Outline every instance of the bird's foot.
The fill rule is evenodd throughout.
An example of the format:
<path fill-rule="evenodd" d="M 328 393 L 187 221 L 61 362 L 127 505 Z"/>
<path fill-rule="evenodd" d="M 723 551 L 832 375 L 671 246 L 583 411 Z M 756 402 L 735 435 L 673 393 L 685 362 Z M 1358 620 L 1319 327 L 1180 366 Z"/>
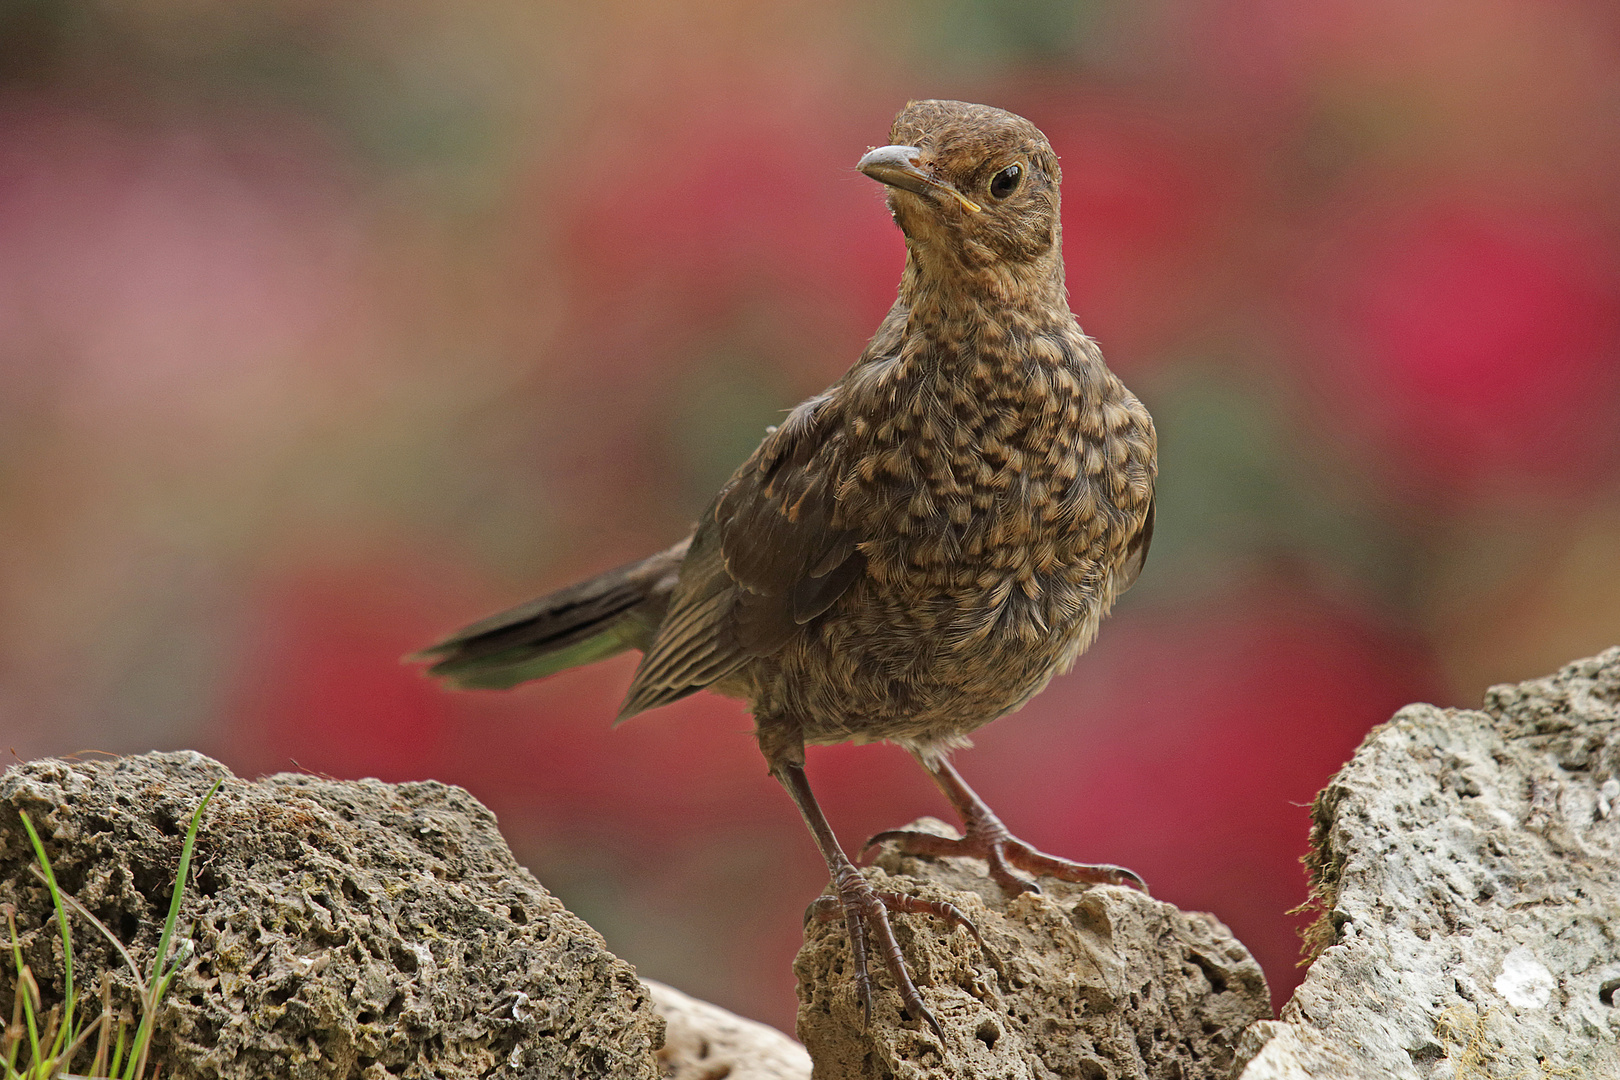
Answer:
<path fill-rule="evenodd" d="M 952 927 L 965 927 L 983 948 L 983 941 L 976 927 L 956 906 L 942 901 L 931 901 L 904 894 L 876 890 L 854 869 L 835 883 L 837 895 L 821 895 L 808 907 L 805 917 L 827 922 L 843 918 L 850 936 L 855 981 L 865 1021 L 869 1023 L 874 1008 L 872 981 L 868 966 L 869 944 L 881 955 L 895 983 L 907 1015 L 927 1023 L 944 1045 L 944 1033 L 937 1019 L 924 1004 L 910 976 L 887 914 L 892 911 L 937 916 Z"/>
<path fill-rule="evenodd" d="M 1126 868 L 1107 864 L 1083 864 L 1046 854 L 1013 836 L 996 820 L 977 829 L 970 824 L 964 837 L 959 839 L 913 830 L 890 830 L 873 835 L 862 848 L 862 859 L 878 844 L 891 841 L 898 843 L 902 852 L 909 855 L 977 857 L 987 861 L 989 874 L 1008 896 L 1041 891 L 1037 883 L 1014 870 L 1076 883 L 1129 885 L 1146 893 L 1148 889 L 1142 878 Z"/>

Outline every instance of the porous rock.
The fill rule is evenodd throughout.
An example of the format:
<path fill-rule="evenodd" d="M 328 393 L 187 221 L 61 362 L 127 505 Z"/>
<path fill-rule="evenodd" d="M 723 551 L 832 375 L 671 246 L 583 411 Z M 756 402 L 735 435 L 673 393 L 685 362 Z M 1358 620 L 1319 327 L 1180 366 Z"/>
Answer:
<path fill-rule="evenodd" d="M 123 941 L 143 968 L 154 954 L 189 819 L 211 783 L 225 780 L 204 817 L 179 923 L 188 957 L 157 1016 L 153 1057 L 172 1078 L 286 1078 L 657 1077 L 663 1025 L 633 970 L 514 861 L 489 811 L 461 789 L 437 783 L 339 782 L 293 773 L 248 783 L 199 753 L 171 753 L 95 761 L 42 760 L 14 767 L 0 778 L 0 901 L 15 905 L 24 954 L 49 1002 L 63 995 L 60 940 L 18 811 L 26 812 L 41 835 L 60 884 Z M 100 934 L 74 915 L 74 960 L 81 992 L 95 971 L 114 971 L 121 1003 L 133 1002 L 129 972 Z M 11 979 L 0 982 L 0 1015 L 11 1016 Z"/>
<path fill-rule="evenodd" d="M 1620 688 L 1620 649 L 1613 649 L 1543 679 L 1491 688 L 1480 711 L 1410 705 L 1373 733 L 1315 802 L 1313 830 L 1313 887 L 1321 902 L 1320 953 L 1278 1021 L 1248 1032 L 1240 1051 L 1243 1080 L 1565 1077 L 1620 1078 Z"/>
<path fill-rule="evenodd" d="M 798 1032 L 815 1061 L 815 1080 L 963 1078 L 1116 1080 L 1226 1078 L 1233 1069 L 1237 1039 L 1247 1025 L 1272 1014 L 1263 973 L 1246 949 L 1212 915 L 1182 911 L 1123 886 L 1082 887 L 1042 878 L 1043 892 L 1006 899 L 977 859 L 908 857 L 890 849 L 866 873 L 877 887 L 953 903 L 975 924 L 984 940 L 983 950 L 968 932 L 924 915 L 894 915 L 897 937 L 925 1001 L 944 1028 L 944 1046 L 926 1024 L 906 1017 L 880 961 L 875 963 L 876 1013 L 865 1023 L 854 983 L 847 935 L 841 921 L 810 921 L 795 967 L 799 982 Z M 926 818 L 910 827 L 955 835 L 944 823 Z"/>

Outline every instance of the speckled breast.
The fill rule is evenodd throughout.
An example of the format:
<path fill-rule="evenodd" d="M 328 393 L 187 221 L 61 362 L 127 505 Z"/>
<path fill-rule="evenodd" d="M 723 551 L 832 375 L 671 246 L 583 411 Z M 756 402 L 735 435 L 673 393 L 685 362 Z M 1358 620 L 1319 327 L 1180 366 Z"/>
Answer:
<path fill-rule="evenodd" d="M 1103 364 L 1093 345 L 1077 333 L 1072 338 L 1036 336 L 997 360 L 980 355 L 952 369 L 953 356 L 900 357 L 868 364 L 856 397 L 872 407 L 852 410 L 845 419 L 849 469 L 838 495 L 844 522 L 861 536 L 868 572 L 837 604 L 762 670 L 757 705 L 786 708 L 803 719 L 808 742 L 860 739 L 948 742 L 1023 704 L 1086 648 L 1115 597 L 1115 577 L 1132 537 L 1141 530 L 1152 496 L 1154 438 L 1147 412 Z"/>

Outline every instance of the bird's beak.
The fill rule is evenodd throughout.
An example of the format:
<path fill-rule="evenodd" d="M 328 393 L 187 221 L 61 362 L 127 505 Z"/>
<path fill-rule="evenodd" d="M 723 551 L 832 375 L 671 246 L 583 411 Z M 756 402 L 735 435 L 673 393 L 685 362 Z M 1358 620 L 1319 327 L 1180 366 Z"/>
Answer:
<path fill-rule="evenodd" d="M 952 186 L 936 178 L 917 164 L 923 154 L 919 147 L 900 145 L 889 145 L 869 150 L 859 161 L 857 167 L 863 174 L 886 185 L 921 195 L 938 192 L 948 195 L 970 212 L 976 213 L 982 210 L 981 206 L 958 191 Z"/>

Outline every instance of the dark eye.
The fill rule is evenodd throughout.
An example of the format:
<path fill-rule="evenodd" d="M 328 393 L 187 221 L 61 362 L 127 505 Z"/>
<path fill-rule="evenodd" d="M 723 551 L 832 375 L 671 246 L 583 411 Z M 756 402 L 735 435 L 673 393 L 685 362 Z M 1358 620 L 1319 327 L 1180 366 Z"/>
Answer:
<path fill-rule="evenodd" d="M 1006 198 L 1016 191 L 1021 180 L 1023 171 L 1021 166 L 1017 164 L 1012 164 L 995 174 L 990 181 L 989 188 L 990 195 L 997 200 Z"/>

